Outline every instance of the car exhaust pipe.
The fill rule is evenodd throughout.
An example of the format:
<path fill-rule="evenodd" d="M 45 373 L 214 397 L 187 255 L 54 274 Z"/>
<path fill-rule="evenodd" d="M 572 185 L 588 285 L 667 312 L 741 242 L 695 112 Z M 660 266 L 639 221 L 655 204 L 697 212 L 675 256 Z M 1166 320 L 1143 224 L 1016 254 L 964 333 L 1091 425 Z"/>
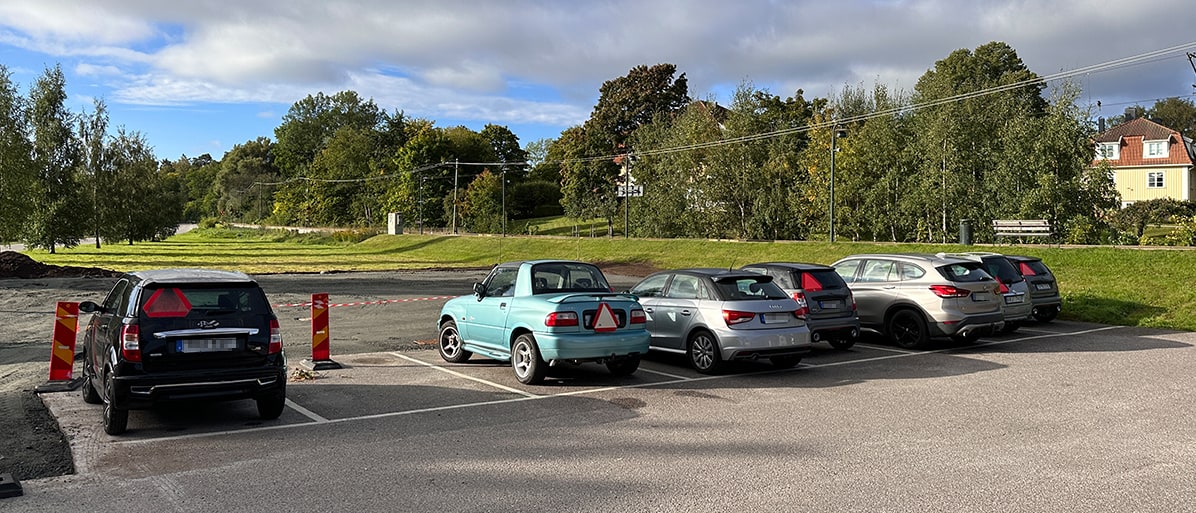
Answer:
<path fill-rule="evenodd" d="M 812 341 L 815 342 L 820 342 L 821 340 L 821 333 L 817 332 L 816 332 L 812 334 Z"/>

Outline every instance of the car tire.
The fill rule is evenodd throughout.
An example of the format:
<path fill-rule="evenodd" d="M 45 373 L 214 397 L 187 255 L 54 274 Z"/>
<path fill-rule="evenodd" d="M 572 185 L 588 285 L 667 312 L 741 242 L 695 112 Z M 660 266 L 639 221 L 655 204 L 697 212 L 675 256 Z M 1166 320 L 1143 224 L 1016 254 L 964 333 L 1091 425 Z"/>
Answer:
<path fill-rule="evenodd" d="M 534 338 L 530 333 L 524 333 L 516 338 L 511 350 L 511 362 L 516 378 L 520 383 L 534 385 L 542 383 L 546 375 L 547 365 L 541 358 L 539 350 Z"/>
<path fill-rule="evenodd" d="M 1014 333 L 1019 329 L 1021 324 L 1020 321 L 1006 321 L 1000 332 L 1004 334 Z"/>
<path fill-rule="evenodd" d="M 770 362 L 776 369 L 788 369 L 797 366 L 802 360 L 802 356 L 775 356 L 770 358 Z"/>
<path fill-rule="evenodd" d="M 108 372 L 105 381 L 105 386 L 108 398 L 104 405 L 103 414 L 103 423 L 104 431 L 110 435 L 118 435 L 122 434 L 127 430 L 128 416 L 129 413 L 127 409 L 121 409 L 114 406 L 114 380 L 110 372 Z"/>
<path fill-rule="evenodd" d="M 611 374 L 615 376 L 628 376 L 632 374 L 638 369 L 641 359 L 638 355 L 622 358 L 607 360 L 606 366 Z"/>
<path fill-rule="evenodd" d="M 102 404 L 103 400 L 94 386 L 92 377 L 88 371 L 90 365 L 85 353 L 83 358 L 82 369 L 83 380 L 82 378 L 81 394 L 83 401 L 88 404 Z"/>
<path fill-rule="evenodd" d="M 286 396 L 285 389 L 255 398 L 259 417 L 264 420 L 273 420 L 280 417 L 285 408 Z"/>
<path fill-rule="evenodd" d="M 472 356 L 471 352 L 464 349 L 463 341 L 460 336 L 455 322 L 450 320 L 445 322 L 441 328 L 438 343 L 438 348 L 440 355 L 445 362 L 456 363 L 461 363 L 467 361 Z"/>
<path fill-rule="evenodd" d="M 724 364 L 718 342 L 711 332 L 703 330 L 698 330 L 691 335 L 687 344 L 687 356 L 692 367 L 701 374 L 715 374 L 722 370 Z"/>
<path fill-rule="evenodd" d="M 1035 308 L 1033 312 L 1033 317 L 1040 322 L 1049 322 L 1053 320 L 1057 317 L 1059 311 L 1056 308 L 1044 309 Z"/>
<path fill-rule="evenodd" d="M 849 349 L 855 345 L 856 341 L 851 338 L 847 338 L 833 338 L 828 340 L 829 345 L 836 349 L 843 350 Z"/>
<path fill-rule="evenodd" d="M 929 344 L 929 336 L 926 322 L 920 313 L 910 309 L 902 309 L 893 313 L 886 324 L 886 335 L 894 344 L 907 349 L 923 349 Z"/>

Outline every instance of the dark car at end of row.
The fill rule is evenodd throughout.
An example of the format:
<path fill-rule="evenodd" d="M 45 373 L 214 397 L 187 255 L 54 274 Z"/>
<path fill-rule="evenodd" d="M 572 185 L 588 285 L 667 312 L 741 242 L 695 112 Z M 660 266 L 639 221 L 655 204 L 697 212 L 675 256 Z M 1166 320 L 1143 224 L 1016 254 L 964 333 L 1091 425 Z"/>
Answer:
<path fill-rule="evenodd" d="M 116 436 L 127 429 L 129 410 L 151 408 L 162 403 L 243 399 L 255 399 L 261 419 L 278 419 L 286 404 L 286 364 L 279 324 L 263 291 L 253 279 L 243 273 L 200 269 L 170 269 L 127 273 L 121 276 L 101 304 L 87 301 L 80 304 L 80 311 L 93 314 L 83 336 L 82 394 L 86 403 L 104 404 L 103 421 L 105 432 Z"/>

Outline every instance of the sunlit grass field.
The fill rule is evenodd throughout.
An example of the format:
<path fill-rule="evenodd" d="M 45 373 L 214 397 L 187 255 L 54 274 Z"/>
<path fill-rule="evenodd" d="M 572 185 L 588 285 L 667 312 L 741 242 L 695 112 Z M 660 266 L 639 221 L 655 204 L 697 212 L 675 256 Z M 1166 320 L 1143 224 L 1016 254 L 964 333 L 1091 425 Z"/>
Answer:
<path fill-rule="evenodd" d="M 255 274 L 342 271 L 485 268 L 502 261 L 538 258 L 561 258 L 603 263 L 639 263 L 662 269 L 693 266 L 712 267 L 736 267 L 759 261 L 802 261 L 828 264 L 849 254 L 880 252 L 993 251 L 1042 257 L 1057 275 L 1064 298 L 1062 318 L 1119 325 L 1196 330 L 1196 286 L 1190 285 L 1196 269 L 1196 251 L 1190 249 L 1146 250 L 1123 247 L 1063 247 L 1035 245 L 976 246 L 834 242 L 749 242 L 683 239 L 653 240 L 598 236 L 590 238 L 588 228 L 581 237 L 539 236 L 378 235 L 358 242 L 317 235 L 296 235 L 282 230 L 239 230 L 207 229 L 177 235 L 165 241 L 128 244 L 85 245 L 55 252 L 29 251 L 29 256 L 49 264 L 108 268 L 122 271 L 155 268 L 190 267 L 233 269 Z M 595 226 L 595 233 L 605 235 L 605 225 Z"/>

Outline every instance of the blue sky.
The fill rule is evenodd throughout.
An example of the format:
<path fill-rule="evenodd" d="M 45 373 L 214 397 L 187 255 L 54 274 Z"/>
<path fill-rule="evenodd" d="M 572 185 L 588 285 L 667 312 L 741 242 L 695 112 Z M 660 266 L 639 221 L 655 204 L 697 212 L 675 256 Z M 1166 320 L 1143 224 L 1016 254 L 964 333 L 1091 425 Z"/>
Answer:
<path fill-rule="evenodd" d="M 1189 4 L 1182 0 L 1040 0 L 859 0 L 825 1 L 710 0 L 502 1 L 402 0 L 195 0 L 183 3 L 152 0 L 4 0 L 0 5 L 0 60 L 24 93 L 47 66 L 62 65 L 73 112 L 91 111 L 93 98 L 102 98 L 109 107 L 111 124 L 144 134 L 160 159 L 209 154 L 218 159 L 233 146 L 258 137 L 271 137 L 290 105 L 309 94 L 354 90 L 384 108 L 435 121 L 439 127 L 462 125 L 477 129 L 489 123 L 509 126 L 523 143 L 555 136 L 588 117 L 602 83 L 640 64 L 674 63 L 689 79 L 691 96 L 727 102 L 736 85 L 746 81 L 784 97 L 802 88 L 807 98 L 833 96 L 846 85 L 912 90 L 917 78 L 952 51 L 1001 40 L 1012 46 L 1030 69 L 1045 76 L 1169 48 L 1175 50 L 1152 59 L 1075 76 L 1087 104 L 1101 103 L 1096 115 L 1111 116 L 1136 103 L 1149 107 L 1159 97 L 1192 96 L 1196 75 L 1184 53 L 1196 51 L 1196 34 L 1190 28 Z"/>

